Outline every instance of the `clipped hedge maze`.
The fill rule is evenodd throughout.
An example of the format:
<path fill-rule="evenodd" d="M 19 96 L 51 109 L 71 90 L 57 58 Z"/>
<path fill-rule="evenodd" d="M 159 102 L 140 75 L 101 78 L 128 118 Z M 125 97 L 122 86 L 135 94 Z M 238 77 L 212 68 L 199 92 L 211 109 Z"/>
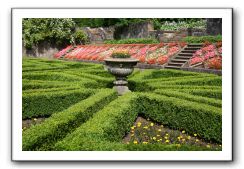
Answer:
<path fill-rule="evenodd" d="M 125 144 L 121 141 L 130 130 L 138 116 L 143 116 L 173 129 L 184 130 L 190 134 L 197 133 L 199 137 L 205 140 L 220 144 L 222 143 L 222 81 L 221 76 L 214 75 L 173 70 L 136 70 L 129 78 L 130 89 L 134 91 L 118 97 L 117 93 L 112 89 L 114 77 L 108 74 L 102 64 L 95 64 L 55 60 L 35 59 L 28 59 L 24 58 L 22 76 L 23 80 L 22 115 L 23 120 L 42 117 L 46 119 L 39 124 L 32 125 L 31 127 L 23 130 L 22 135 L 22 149 L 25 151 L 33 151 L 37 150 L 48 151 L 91 151 L 96 150 L 103 151 L 107 150 L 128 151 L 174 151 L 176 150 L 183 151 L 213 150 L 186 144 L 179 147 L 174 144 L 165 144 L 161 143 L 153 144 Z"/>

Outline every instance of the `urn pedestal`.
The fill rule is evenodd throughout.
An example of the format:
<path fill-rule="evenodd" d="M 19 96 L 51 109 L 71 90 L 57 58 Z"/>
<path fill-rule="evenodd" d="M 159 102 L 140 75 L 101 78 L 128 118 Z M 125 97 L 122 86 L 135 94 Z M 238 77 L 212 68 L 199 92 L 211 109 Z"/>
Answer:
<path fill-rule="evenodd" d="M 138 59 L 130 58 L 106 58 L 108 59 L 104 59 L 106 65 L 109 72 L 110 73 L 115 76 L 115 80 L 116 79 L 113 83 L 114 83 L 114 88 L 117 90 L 118 94 L 118 95 L 122 95 L 125 93 L 130 91 L 128 87 L 127 76 L 131 74 L 133 72 L 134 68 L 139 61 Z"/>

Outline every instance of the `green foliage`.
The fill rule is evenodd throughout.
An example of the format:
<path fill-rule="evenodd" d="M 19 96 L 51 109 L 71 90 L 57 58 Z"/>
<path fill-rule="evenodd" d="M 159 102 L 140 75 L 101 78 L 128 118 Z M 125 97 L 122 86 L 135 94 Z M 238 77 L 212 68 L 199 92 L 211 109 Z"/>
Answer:
<path fill-rule="evenodd" d="M 54 113 L 67 109 L 70 106 L 90 96 L 92 92 L 93 91 L 85 90 L 85 92 L 83 88 L 83 90 L 77 90 L 59 91 L 45 92 L 23 93 L 22 98 L 22 119 L 37 117 L 47 117 Z"/>
<path fill-rule="evenodd" d="M 23 27 L 22 31 L 24 44 L 25 47 L 30 48 L 37 45 L 44 40 L 50 42 L 51 44 L 54 43 L 58 45 L 66 45 L 71 43 L 72 38 L 72 34 L 75 27 L 75 24 L 72 19 L 68 18 L 25 18 L 27 19 L 23 19 L 22 23 Z"/>
<path fill-rule="evenodd" d="M 202 19 L 194 18 L 73 18 L 73 20 L 76 24 L 77 25 L 81 27 L 104 27 L 113 26 L 120 27 L 127 26 L 130 24 L 140 23 L 145 22 L 152 22 L 154 26 L 155 29 L 160 29 L 161 25 L 167 21 L 168 22 L 182 22 L 193 23 L 198 21 L 202 21 Z"/>
<path fill-rule="evenodd" d="M 222 41 L 222 36 L 220 35 L 216 35 L 218 36 L 198 36 L 200 37 L 196 36 L 189 36 L 182 39 L 182 41 L 184 41 L 188 43 L 201 43 L 208 42 L 215 43 L 221 41 Z"/>
<path fill-rule="evenodd" d="M 155 44 L 160 42 L 156 39 L 150 38 L 141 38 L 139 39 L 129 39 L 113 40 L 109 40 L 103 42 L 106 44 Z"/>
<path fill-rule="evenodd" d="M 27 130 L 23 132 L 23 137 L 22 146 L 23 150 L 49 150 L 53 147 L 51 145 L 60 139 L 66 136 L 66 134 L 70 132 L 77 127 L 89 119 L 94 114 L 101 109 L 111 101 L 117 97 L 117 94 L 112 90 L 102 90 L 94 95 L 86 99 L 81 101 L 65 110 L 61 112 L 54 114 L 49 118 L 39 125 L 34 126 Z"/>
<path fill-rule="evenodd" d="M 88 42 L 88 37 L 86 33 L 82 30 L 76 30 L 73 36 L 74 36 L 75 45 L 76 44 L 87 44 Z"/>
<path fill-rule="evenodd" d="M 137 116 L 137 110 L 135 104 L 133 104 L 136 98 L 134 94 L 128 94 L 121 96 L 106 106 L 106 107 L 95 114 L 92 119 L 89 120 L 74 131 L 61 141 L 56 144 L 56 150 L 91 150 L 93 146 L 100 143 L 102 141 L 119 141 L 122 139 L 126 132 L 128 132 L 130 128 Z"/>
<path fill-rule="evenodd" d="M 188 133 L 192 134 L 196 133 L 200 136 L 208 140 L 214 140 L 221 143 L 222 141 L 222 119 L 221 108 L 219 108 L 207 105 L 180 99 L 176 98 L 159 95 L 153 94 L 140 94 L 138 99 L 137 106 L 140 112 L 144 112 L 145 116 L 150 118 L 165 125 L 167 125 L 173 128 L 181 130 L 183 129 L 187 131 Z"/>
<path fill-rule="evenodd" d="M 221 101 L 222 97 L 222 89 L 220 88 L 215 89 L 212 87 L 211 89 L 211 85 L 209 89 L 192 89 L 188 88 L 183 90 L 182 92 L 190 93 L 194 95 L 198 95 L 199 96 L 212 98 L 216 99 L 220 99 Z"/>
<path fill-rule="evenodd" d="M 196 95 L 196 96 L 190 94 L 184 93 L 177 91 L 175 91 L 158 89 L 154 91 L 155 93 L 165 95 L 169 97 L 174 97 L 187 100 L 190 101 L 202 103 L 209 105 L 215 106 L 218 107 L 222 107 L 222 102 L 221 100 L 217 100 L 212 98 L 210 98 L 199 96 Z"/>
<path fill-rule="evenodd" d="M 104 70 L 103 65 L 74 62 L 69 62 L 56 60 L 34 59 L 29 59 L 23 58 L 23 78 L 22 82 L 23 90 L 23 118 L 30 117 L 51 116 L 41 123 L 31 126 L 29 129 L 23 130 L 23 150 L 31 151 L 36 150 L 54 150 L 111 151 L 165 151 L 185 151 L 212 150 L 207 148 L 184 145 L 179 147 L 174 144 L 169 145 L 161 144 L 139 144 L 135 145 L 131 144 L 122 144 L 122 139 L 129 131 L 135 120 L 138 115 L 142 115 L 173 129 L 184 130 L 190 134 L 196 133 L 201 138 L 215 142 L 222 143 L 222 113 L 221 115 L 222 77 L 210 74 L 173 70 L 140 70 L 136 69 L 133 74 L 129 77 L 129 88 L 133 91 L 140 91 L 138 92 L 131 92 L 119 97 L 114 90 L 103 88 L 112 88 L 114 77 Z M 64 66 L 60 70 L 59 66 Z M 54 67 L 58 69 L 49 69 Z"/>

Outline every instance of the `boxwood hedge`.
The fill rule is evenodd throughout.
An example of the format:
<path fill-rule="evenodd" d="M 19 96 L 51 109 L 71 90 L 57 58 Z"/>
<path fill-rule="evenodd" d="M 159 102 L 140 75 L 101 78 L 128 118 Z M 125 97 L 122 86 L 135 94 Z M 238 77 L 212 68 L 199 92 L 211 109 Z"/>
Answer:
<path fill-rule="evenodd" d="M 129 93 L 120 97 L 109 104 L 101 110 L 94 115 L 93 118 L 89 120 L 74 131 L 65 138 L 56 144 L 55 147 L 58 150 L 89 150 L 98 143 L 102 141 L 120 141 L 133 124 L 138 114 L 137 108 L 135 103 L 136 99 L 136 95 Z"/>
<path fill-rule="evenodd" d="M 208 140 L 212 140 L 222 143 L 222 119 L 221 108 L 195 102 L 193 102 L 177 98 L 169 97 L 150 93 L 152 94 L 138 94 L 139 96 L 137 104 L 137 107 L 139 111 L 144 113 L 145 116 L 150 118 L 156 121 L 180 130 L 184 129 L 191 134 L 197 133 L 199 136 Z"/>
<path fill-rule="evenodd" d="M 22 134 L 22 149 L 26 151 L 27 150 L 49 150 L 53 148 L 52 144 L 62 138 L 66 136 L 66 134 L 70 132 L 83 123 L 93 116 L 97 111 L 101 109 L 111 101 L 115 99 L 118 96 L 114 90 L 103 89 L 94 95 L 86 99 L 81 101 L 65 110 L 61 112 L 54 114 L 42 123 L 34 126 L 29 129 L 25 130 Z"/>
<path fill-rule="evenodd" d="M 24 93 L 23 92 L 22 99 L 22 119 L 37 117 L 47 117 L 54 113 L 67 109 L 70 106 L 80 101 L 81 100 L 85 99 L 90 96 L 93 92 L 94 91 L 81 89 L 75 90 L 62 91 L 44 92 Z"/>

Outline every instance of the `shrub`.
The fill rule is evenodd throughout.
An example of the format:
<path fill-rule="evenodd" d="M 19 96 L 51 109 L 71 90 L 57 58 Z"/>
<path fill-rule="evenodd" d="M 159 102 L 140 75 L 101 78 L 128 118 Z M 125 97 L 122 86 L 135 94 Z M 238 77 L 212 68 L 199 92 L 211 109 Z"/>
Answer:
<path fill-rule="evenodd" d="M 159 43 L 159 41 L 155 39 L 150 38 L 146 39 L 148 38 L 138 38 L 136 39 L 129 39 L 113 40 L 108 40 L 103 42 L 106 44 L 154 44 Z"/>
<path fill-rule="evenodd" d="M 99 110 L 101 109 L 111 101 L 117 97 L 117 94 L 112 90 L 102 90 L 94 95 L 86 99 L 81 101 L 67 109 L 61 112 L 54 114 L 49 118 L 39 125 L 34 126 L 29 129 L 25 130 L 23 133 L 22 149 L 26 151 L 29 150 L 49 150 L 53 147 L 51 145 L 60 139 L 66 136 L 67 132 L 68 133 L 86 121 Z"/>
<path fill-rule="evenodd" d="M 88 90 L 81 89 L 75 90 L 62 91 L 44 92 L 24 93 L 23 92 L 22 99 L 22 119 L 37 117 L 46 117 L 51 115 L 52 114 L 66 109 L 73 104 L 77 103 L 81 100 L 85 99 L 91 95 L 92 91 Z"/>
<path fill-rule="evenodd" d="M 219 99 L 221 100 L 222 98 L 222 90 L 221 88 L 217 89 L 213 88 L 214 87 L 209 86 L 209 89 L 193 89 L 191 88 L 185 89 L 181 92 L 184 92 L 191 93 L 191 94 L 200 96 L 212 98 Z"/>
<path fill-rule="evenodd" d="M 183 41 L 184 41 L 188 43 L 203 43 L 207 41 L 213 43 L 217 42 L 222 41 L 222 36 L 220 35 L 216 35 L 218 36 L 199 36 L 201 37 L 197 36 L 190 36 L 183 38 L 182 42 Z"/>
<path fill-rule="evenodd" d="M 39 43 L 44 41 L 57 44 L 58 45 L 66 45 L 71 43 L 72 41 L 72 35 L 73 31 L 71 31 L 75 28 L 75 24 L 72 19 L 68 18 L 25 18 L 27 19 L 23 19 L 22 26 L 23 24 L 23 38 L 24 46 L 27 48 L 31 48 L 34 46 L 38 45 Z"/>
<path fill-rule="evenodd" d="M 166 90 L 158 89 L 154 91 L 155 93 L 165 95 L 169 97 L 174 97 L 182 99 L 185 99 L 189 101 L 197 102 L 206 104 L 214 106 L 219 107 L 221 108 L 222 106 L 222 102 L 221 100 L 217 100 L 212 98 L 208 98 L 200 96 L 196 96 L 189 94 L 176 91 Z"/>
<path fill-rule="evenodd" d="M 146 117 L 148 117 L 156 121 L 177 129 L 181 130 L 183 129 L 192 134 L 196 133 L 200 136 L 208 140 L 214 140 L 221 143 L 222 141 L 222 121 L 221 108 L 219 108 L 207 105 L 180 99 L 153 94 L 140 94 L 137 104 L 139 111 L 144 113 Z"/>
<path fill-rule="evenodd" d="M 120 97 L 109 104 L 103 109 L 96 113 L 93 118 L 88 121 L 75 130 L 75 131 L 59 142 L 55 145 L 57 150 L 91 150 L 93 146 L 95 146 L 102 141 L 119 141 L 124 137 L 125 133 L 129 131 L 130 127 L 134 122 L 137 116 L 137 111 L 136 107 L 133 103 L 136 99 L 135 95 L 129 93 Z"/>
<path fill-rule="evenodd" d="M 87 34 L 82 30 L 78 29 L 80 30 L 75 31 L 74 35 L 73 35 L 75 43 L 76 44 L 88 44 L 89 43 Z"/>

